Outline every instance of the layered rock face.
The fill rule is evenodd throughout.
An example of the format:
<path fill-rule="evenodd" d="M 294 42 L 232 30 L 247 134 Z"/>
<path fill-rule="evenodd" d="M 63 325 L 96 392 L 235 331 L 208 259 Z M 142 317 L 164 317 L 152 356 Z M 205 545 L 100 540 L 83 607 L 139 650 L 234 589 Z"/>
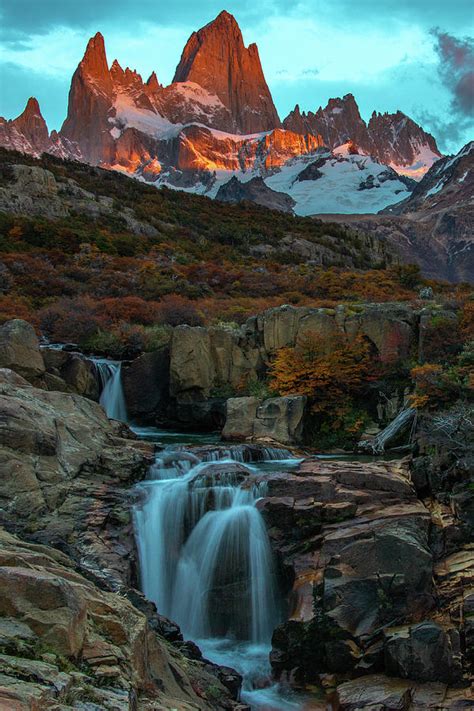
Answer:
<path fill-rule="evenodd" d="M 394 166 L 402 173 L 406 172 L 414 177 L 421 177 L 441 155 L 434 138 L 408 117 L 399 111 L 394 114 L 373 112 L 368 125 L 363 121 L 353 94 L 348 94 L 341 99 L 330 99 L 325 109 L 321 107 L 315 112 L 301 112 L 298 105 L 283 121 L 283 127 L 301 134 L 309 133 L 321 135 L 325 145 L 333 148 L 352 140 L 359 149 L 375 158 L 381 163 Z"/>
<path fill-rule="evenodd" d="M 143 609 L 139 609 L 124 596 L 105 591 L 77 572 L 73 560 L 50 546 L 27 543 L 0 528 L 0 615 L 2 683 L 0 689 L 0 706 L 5 709 L 46 711 L 53 708 L 70 709 L 102 709 L 106 711 L 128 711 L 132 708 L 142 711 L 189 711 L 238 708 L 218 674 L 225 680 L 231 679 L 231 670 L 221 669 L 200 659 L 197 652 L 194 659 L 186 658 L 186 646 L 181 642 L 178 628 L 146 609 L 154 609 L 139 593 L 129 594 Z M 167 639 L 159 633 L 166 630 Z"/>
<path fill-rule="evenodd" d="M 224 393 L 228 395 L 246 383 L 259 378 L 278 349 L 299 344 L 306 333 L 316 334 L 323 353 L 329 353 L 341 336 L 355 337 L 360 335 L 368 339 L 384 363 L 406 358 L 415 344 L 417 336 L 417 316 L 411 307 L 401 304 L 387 304 L 373 305 L 367 304 L 357 313 L 341 305 L 336 310 L 301 308 L 286 306 L 268 310 L 256 317 L 250 319 L 238 330 L 181 326 L 174 329 L 170 349 L 170 393 L 178 419 L 195 417 L 199 422 L 200 412 L 210 414 L 214 404 L 218 408 Z M 220 408 L 220 420 L 225 416 Z"/>
<path fill-rule="evenodd" d="M 174 82 L 193 82 L 216 94 L 230 112 L 234 125 L 234 132 L 247 134 L 274 129 L 281 124 L 263 73 L 256 44 L 245 47 L 240 29 L 232 15 L 224 11 L 212 22 L 196 33 L 192 34 L 183 52 L 174 77 Z"/>
<path fill-rule="evenodd" d="M 197 647 L 184 642 L 178 626 L 157 614 L 155 607 L 131 586 L 138 584 L 131 510 L 133 498 L 131 486 L 145 475 L 152 458 L 153 446 L 133 439 L 127 427 L 109 421 L 100 405 L 76 394 L 61 391 L 63 387 L 90 387 L 83 359 L 81 372 L 75 354 L 50 351 L 42 356 L 32 327 L 17 319 L 0 328 L 0 364 L 10 368 L 0 368 L 0 493 L 2 504 L 0 520 L 0 662 L 2 672 L 0 706 L 6 709 L 97 708 L 113 711 L 149 711 L 175 709 L 182 711 L 247 709 L 235 701 L 242 678 L 231 669 L 218 667 L 203 659 Z M 42 387 L 32 386 L 20 373 Z"/>
<path fill-rule="evenodd" d="M 135 576 L 134 553 L 127 487 L 144 475 L 151 450 L 146 445 L 122 438 L 119 425 L 110 423 L 100 405 L 77 395 L 35 388 L 11 370 L 2 369 L 1 374 L 0 396 L 2 413 L 6 414 L 6 423 L 2 430 L 0 454 L 2 477 L 0 484 L 2 500 L 6 501 L 0 522 L 12 530 L 33 536 L 36 540 L 57 546 L 70 553 L 82 568 L 113 590 L 132 582 Z M 127 529 L 130 536 L 128 544 L 121 542 L 120 538 Z"/>
<path fill-rule="evenodd" d="M 462 517 L 448 515 L 448 507 L 444 508 L 442 517 L 432 513 L 418 498 L 409 473 L 408 462 L 334 463 L 307 460 L 291 475 L 271 475 L 266 478 L 268 495 L 259 505 L 268 525 L 274 549 L 288 568 L 290 619 L 274 631 L 271 659 L 276 676 L 297 685 L 321 679 L 328 692 L 346 675 L 363 678 L 337 685 L 333 695 L 337 708 L 346 710 L 359 708 L 410 709 L 424 708 L 423 699 L 441 710 L 468 706 L 472 698 L 468 685 L 471 628 L 473 567 Z M 456 535 L 457 553 L 452 554 L 454 538 L 446 537 L 447 527 Z M 459 685 L 459 690 L 447 688 Z"/>

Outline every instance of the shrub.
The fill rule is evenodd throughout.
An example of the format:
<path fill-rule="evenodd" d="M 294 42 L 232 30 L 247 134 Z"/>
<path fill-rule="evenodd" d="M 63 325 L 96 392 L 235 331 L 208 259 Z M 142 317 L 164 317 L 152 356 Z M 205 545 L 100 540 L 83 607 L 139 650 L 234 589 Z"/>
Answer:
<path fill-rule="evenodd" d="M 307 333 L 298 347 L 280 349 L 270 368 L 270 388 L 283 395 L 295 394 L 308 396 L 312 402 L 314 411 L 323 411 L 327 408 L 333 408 L 345 398 L 358 391 L 368 378 L 370 370 L 370 349 L 366 341 L 359 337 L 350 342 L 342 340 L 334 346 L 330 354 L 321 354 L 320 349 L 321 338 L 317 333 Z"/>
<path fill-rule="evenodd" d="M 426 325 L 423 340 L 423 354 L 426 361 L 432 363 L 445 363 L 453 360 L 460 351 L 462 347 L 462 336 L 460 330 L 458 321 L 447 317 L 441 314 L 432 316 L 429 323 Z"/>
<path fill-rule="evenodd" d="M 37 319 L 33 309 L 31 307 L 27 300 L 21 297 L 11 296 L 0 296 L 0 324 L 4 323 L 12 319 L 22 319 L 34 324 L 37 325 Z"/>
<path fill-rule="evenodd" d="M 455 367 L 445 369 L 441 364 L 425 364 L 411 369 L 411 376 L 415 385 L 415 392 L 411 399 L 411 405 L 419 409 L 426 407 L 432 408 L 452 402 L 461 397 L 464 389 L 467 384 L 465 380 Z"/>
<path fill-rule="evenodd" d="M 192 326 L 198 326 L 203 325 L 203 319 L 201 314 L 193 303 L 188 299 L 176 294 L 164 297 L 159 303 L 157 309 L 157 319 L 158 323 L 174 326 L 185 324 Z"/>

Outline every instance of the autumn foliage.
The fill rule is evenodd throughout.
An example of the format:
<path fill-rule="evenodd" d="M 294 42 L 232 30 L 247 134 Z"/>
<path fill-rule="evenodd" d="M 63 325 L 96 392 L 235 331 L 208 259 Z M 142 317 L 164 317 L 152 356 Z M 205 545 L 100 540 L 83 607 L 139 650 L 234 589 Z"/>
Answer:
<path fill-rule="evenodd" d="M 371 359 L 369 345 L 361 336 L 349 342 L 341 338 L 328 353 L 321 353 L 320 346 L 321 340 L 317 333 L 307 333 L 296 347 L 288 347 L 280 349 L 270 367 L 270 388 L 281 395 L 303 395 L 308 397 L 313 413 L 322 416 L 330 415 L 335 428 L 342 426 L 352 404 L 352 399 L 360 393 L 366 383 L 370 380 L 374 367 Z M 356 420 L 352 426 L 358 429 Z"/>

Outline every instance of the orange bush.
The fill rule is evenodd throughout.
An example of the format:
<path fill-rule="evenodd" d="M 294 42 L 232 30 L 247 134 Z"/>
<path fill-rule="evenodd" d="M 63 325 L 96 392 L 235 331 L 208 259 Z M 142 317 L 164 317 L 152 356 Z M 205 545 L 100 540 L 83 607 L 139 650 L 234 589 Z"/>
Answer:
<path fill-rule="evenodd" d="M 311 400 L 313 412 L 323 413 L 330 410 L 334 416 L 339 409 L 341 415 L 345 412 L 347 403 L 362 387 L 370 379 L 371 367 L 370 350 L 366 341 L 359 337 L 350 342 L 341 340 L 328 354 L 321 354 L 320 349 L 321 340 L 318 334 L 308 333 L 297 348 L 288 347 L 280 349 L 270 367 L 270 388 L 282 395 L 305 395 Z"/>
<path fill-rule="evenodd" d="M 460 324 L 461 330 L 463 336 L 466 341 L 474 340 L 474 301 L 467 301 L 464 305 L 461 314 Z"/>
<path fill-rule="evenodd" d="M 411 370 L 411 377 L 415 384 L 415 392 L 411 399 L 412 406 L 419 408 L 430 406 L 436 406 L 450 401 L 460 396 L 462 385 L 458 380 L 456 373 L 445 370 L 442 365 L 428 363 L 416 367 Z"/>
<path fill-rule="evenodd" d="M 9 295 L 0 296 L 0 324 L 12 319 L 22 319 L 28 321 L 36 326 L 37 324 L 37 320 L 36 315 L 27 300 L 23 298 Z"/>

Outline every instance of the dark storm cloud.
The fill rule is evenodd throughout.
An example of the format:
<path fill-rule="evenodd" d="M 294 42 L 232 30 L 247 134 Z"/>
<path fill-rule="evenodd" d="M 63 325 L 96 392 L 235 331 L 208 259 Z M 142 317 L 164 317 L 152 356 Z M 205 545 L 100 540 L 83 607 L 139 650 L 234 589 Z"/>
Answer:
<path fill-rule="evenodd" d="M 191 24 L 205 17 L 211 19 L 226 7 L 226 3 L 213 0 L 175 0 L 171 2 L 159 0 L 88 0 L 0 0 L 0 13 L 3 29 L 11 37 L 27 34 L 43 33 L 56 26 L 84 27 L 103 22 L 110 24 L 137 23 L 141 21 L 153 22 L 161 25 L 186 23 Z M 259 10 L 255 2 L 241 0 L 237 2 L 229 2 L 229 10 L 246 16 L 255 15 Z M 278 9 L 287 4 L 289 8 L 292 4 L 282 0 L 271 4 Z"/>
<path fill-rule="evenodd" d="M 458 114 L 472 117 L 474 106 L 474 41 L 470 38 L 460 39 L 438 29 L 433 29 L 431 34 L 435 37 L 436 43 L 435 47 L 440 59 L 439 74 L 445 86 L 452 94 L 452 110 Z"/>
<path fill-rule="evenodd" d="M 470 38 L 458 38 L 436 28 L 430 31 L 435 40 L 435 49 L 439 57 L 438 74 L 442 83 L 451 96 L 450 113 L 447 119 L 425 114 L 423 116 L 424 121 L 430 125 L 431 129 L 439 139 L 441 144 L 449 145 L 458 141 L 463 134 L 472 129 L 474 132 L 474 41 Z"/>
<path fill-rule="evenodd" d="M 355 24 L 377 22 L 384 18 L 388 21 L 395 20 L 421 21 L 424 25 L 465 26 L 473 16 L 471 0 L 456 0 L 450 3 L 442 0 L 384 0 L 383 5 L 377 0 L 286 0 L 210 0 L 175 0 L 171 2 L 164 0 L 122 0 L 0 0 L 0 14 L 2 22 L 2 31 L 12 38 L 21 34 L 44 32 L 55 26 L 85 27 L 104 21 L 111 24 L 116 24 L 149 21 L 162 25 L 186 22 L 191 25 L 205 17 L 210 20 L 224 8 L 233 13 L 241 21 L 260 21 L 273 14 L 312 15 L 323 15 L 337 17 L 342 21 Z"/>

